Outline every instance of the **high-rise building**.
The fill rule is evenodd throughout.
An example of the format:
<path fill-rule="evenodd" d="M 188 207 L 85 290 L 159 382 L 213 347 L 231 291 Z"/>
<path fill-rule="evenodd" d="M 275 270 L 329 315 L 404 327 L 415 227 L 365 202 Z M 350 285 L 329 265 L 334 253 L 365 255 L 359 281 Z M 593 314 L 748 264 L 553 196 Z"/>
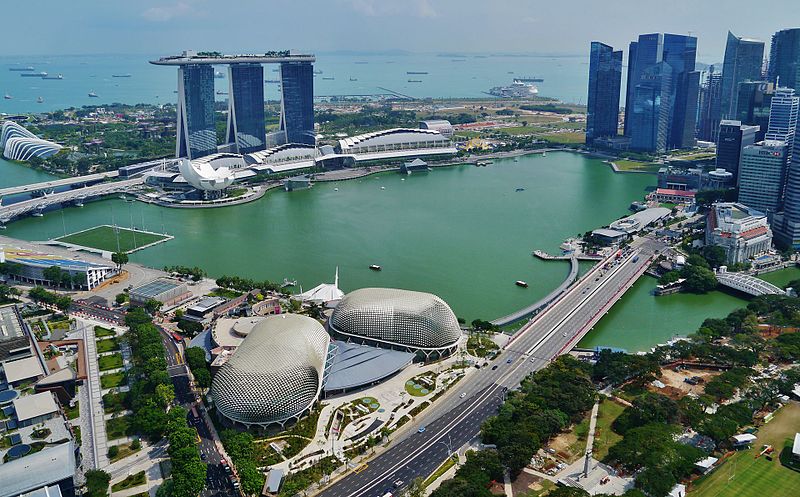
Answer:
<path fill-rule="evenodd" d="M 798 121 L 798 113 L 800 110 L 800 97 L 796 96 L 794 89 L 788 88 L 777 88 L 771 100 L 769 123 L 765 138 L 767 140 L 773 140 L 784 141 L 787 145 L 787 163 L 791 160 L 793 147 L 795 140 L 795 132 Z"/>
<path fill-rule="evenodd" d="M 243 154 L 254 152 L 264 149 L 266 132 L 264 102 L 264 76 L 262 64 L 244 63 L 229 65 L 229 106 L 227 130 L 227 139 L 229 143 L 235 143 L 238 153 Z"/>
<path fill-rule="evenodd" d="M 639 76 L 638 82 L 633 90 L 632 107 L 630 112 L 631 124 L 631 149 L 655 152 L 661 153 L 666 150 L 669 131 L 671 103 L 672 70 L 669 64 L 661 62 L 646 68 Z"/>
<path fill-rule="evenodd" d="M 749 81 L 739 83 L 739 87 L 735 119 L 740 121 L 744 124 L 758 126 L 761 128 L 756 133 L 755 142 L 759 142 L 764 140 L 769 123 L 771 100 L 774 93 L 774 88 L 773 84 L 763 81 Z"/>
<path fill-rule="evenodd" d="M 714 66 L 710 66 L 705 79 L 700 88 L 699 108 L 698 117 L 698 137 L 700 140 L 716 142 L 720 119 L 720 101 L 722 74 L 714 70 Z"/>
<path fill-rule="evenodd" d="M 305 62 L 284 62 L 280 67 L 282 95 L 281 118 L 280 129 L 286 132 L 286 143 L 298 143 L 314 145 L 316 141 L 314 126 L 313 93 L 313 64 Z"/>
<path fill-rule="evenodd" d="M 632 42 L 629 44 L 628 57 L 628 62 L 626 80 L 626 89 L 624 115 L 623 128 L 623 132 L 624 136 L 629 137 L 632 129 L 631 121 L 632 115 L 631 111 L 633 104 L 633 92 L 632 90 L 635 86 L 635 81 L 638 80 L 638 72 L 636 68 L 636 64 L 638 56 L 638 42 Z"/>
<path fill-rule="evenodd" d="M 787 147 L 785 142 L 765 140 L 761 143 L 744 147 L 742 152 L 739 173 L 739 187 L 738 202 L 771 215 L 781 210 L 783 198 L 784 185 L 786 178 L 786 165 Z"/>
<path fill-rule="evenodd" d="M 773 34 L 770 53 L 769 71 L 768 75 L 769 81 L 775 83 L 779 86 L 793 88 L 800 93 L 800 28 L 795 28 L 791 29 L 784 29 Z"/>
<path fill-rule="evenodd" d="M 792 156 L 792 160 L 788 167 L 787 177 L 785 186 L 783 212 L 776 215 L 773 224 L 773 228 L 776 240 L 781 244 L 796 249 L 800 249 L 800 140 L 795 140 L 795 145 Z"/>
<path fill-rule="evenodd" d="M 661 61 L 663 54 L 663 35 L 656 33 L 639 35 L 638 41 L 629 43 L 628 69 L 626 91 L 626 98 L 624 132 L 625 136 L 631 136 L 633 127 L 632 122 L 632 113 L 634 105 L 634 99 L 635 89 L 639 82 L 642 72 L 647 68 L 656 64 Z"/>
<path fill-rule="evenodd" d="M 697 46 L 697 38 L 692 36 L 678 35 L 666 33 L 663 37 L 663 53 L 662 60 L 672 68 L 670 127 L 667 142 L 667 148 L 672 149 L 694 147 L 696 143 L 695 138 L 700 72 L 695 70 Z"/>
<path fill-rule="evenodd" d="M 721 98 L 721 118 L 730 119 L 734 117 L 737 105 L 738 89 L 739 83 L 746 81 L 756 81 L 761 80 L 762 65 L 764 56 L 764 42 L 762 41 L 735 36 L 732 32 L 728 32 L 723 68 Z"/>
<path fill-rule="evenodd" d="M 592 42 L 590 52 L 588 97 L 587 102 L 586 143 L 591 145 L 595 138 L 610 137 L 616 136 L 618 129 L 620 92 L 622 65 L 622 51 L 614 51 L 612 47 L 599 42 Z"/>
<path fill-rule="evenodd" d="M 217 152 L 217 141 L 214 111 L 214 73 L 212 65 L 185 64 L 178 67 L 178 75 L 177 137 L 176 156 L 194 159 Z"/>
<path fill-rule="evenodd" d="M 724 169 L 733 174 L 734 182 L 738 177 L 741 157 L 744 147 L 755 144 L 755 134 L 759 127 L 755 126 L 743 125 L 740 121 L 726 120 L 722 120 L 719 126 L 716 161 L 716 169 Z"/>

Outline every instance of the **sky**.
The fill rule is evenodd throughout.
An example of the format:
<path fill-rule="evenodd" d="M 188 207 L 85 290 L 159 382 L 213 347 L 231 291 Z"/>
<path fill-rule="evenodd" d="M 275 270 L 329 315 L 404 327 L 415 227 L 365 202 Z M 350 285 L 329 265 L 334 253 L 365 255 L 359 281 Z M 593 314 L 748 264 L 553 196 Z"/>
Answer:
<path fill-rule="evenodd" d="M 188 49 L 246 53 L 291 49 L 320 53 L 336 51 L 403 51 L 418 52 L 587 54 L 589 41 L 598 40 L 627 51 L 627 44 L 641 33 L 665 32 L 698 36 L 698 62 L 721 62 L 727 32 L 768 41 L 775 31 L 800 25 L 800 18 L 785 15 L 797 11 L 797 0 L 772 0 L 768 4 L 744 0 L 319 0 L 31 0 L 20 2 L 3 1 L 3 40 L 0 55 L 121 54 L 172 54 Z"/>

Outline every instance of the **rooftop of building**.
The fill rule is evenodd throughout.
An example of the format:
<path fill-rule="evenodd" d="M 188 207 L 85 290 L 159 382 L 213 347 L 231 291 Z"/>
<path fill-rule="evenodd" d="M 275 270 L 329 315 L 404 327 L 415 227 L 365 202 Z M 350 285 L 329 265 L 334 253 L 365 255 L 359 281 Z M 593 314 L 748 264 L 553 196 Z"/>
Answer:
<path fill-rule="evenodd" d="M 73 476 L 76 468 L 75 449 L 74 442 L 71 441 L 54 447 L 46 448 L 40 451 L 0 465 L 0 481 L 4 482 L 0 495 L 5 496 L 14 496 L 26 493 L 58 482 Z"/>
<path fill-rule="evenodd" d="M 360 387 L 374 383 L 394 374 L 412 362 L 414 357 L 413 353 L 350 343 L 335 341 L 336 353 L 333 358 L 324 387 L 325 391 L 332 392 Z"/>
<path fill-rule="evenodd" d="M 14 305 L 0 306 L 0 341 L 24 336 L 24 334 L 19 316 Z"/>
<path fill-rule="evenodd" d="M 53 266 L 57 266 L 63 270 L 82 271 L 86 271 L 90 269 L 106 269 L 111 268 L 111 264 L 105 265 L 74 259 L 67 259 L 57 256 L 24 250 L 4 248 L 4 261 L 43 268 L 48 268 Z"/>
<path fill-rule="evenodd" d="M 53 413 L 58 411 L 58 407 L 51 392 L 48 391 L 20 397 L 13 402 L 18 421 L 23 421 L 45 415 Z"/>
<path fill-rule="evenodd" d="M 657 188 L 656 191 L 657 194 L 668 195 L 675 195 L 689 197 L 695 197 L 695 192 L 691 191 L 680 190 L 664 188 Z"/>
<path fill-rule="evenodd" d="M 183 283 L 179 281 L 164 278 L 160 278 L 138 287 L 131 289 L 130 293 L 145 298 L 150 298 L 158 296 L 164 293 L 180 287 Z"/>
<path fill-rule="evenodd" d="M 7 362 L 4 365 L 4 370 L 6 379 L 9 383 L 13 383 L 24 380 L 44 375 L 44 371 L 37 356 L 33 356 L 25 358 Z"/>
<path fill-rule="evenodd" d="M 216 307 L 226 302 L 226 299 L 221 297 L 205 297 L 196 303 L 188 307 L 187 310 L 188 311 L 199 313 L 206 313 L 210 311 Z"/>
<path fill-rule="evenodd" d="M 305 54 L 295 53 L 289 50 L 281 51 L 272 51 L 261 54 L 232 54 L 228 55 L 217 52 L 197 52 L 188 50 L 179 55 L 167 56 L 154 60 L 150 60 L 150 64 L 159 65 L 174 66 L 192 64 L 212 65 L 219 64 L 256 63 L 260 64 L 265 63 L 300 62 L 315 62 L 315 56 L 312 54 Z"/>

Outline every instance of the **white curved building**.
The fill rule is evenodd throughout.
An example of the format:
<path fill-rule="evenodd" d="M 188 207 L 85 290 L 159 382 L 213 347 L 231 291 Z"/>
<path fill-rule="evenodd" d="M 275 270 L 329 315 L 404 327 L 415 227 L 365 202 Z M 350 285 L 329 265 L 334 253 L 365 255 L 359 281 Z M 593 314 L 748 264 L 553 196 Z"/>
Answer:
<path fill-rule="evenodd" d="M 266 318 L 252 329 L 236 351 L 214 376 L 211 388 L 211 395 L 219 413 L 229 420 L 237 424 L 262 427 L 272 424 L 284 424 L 288 421 L 298 419 L 313 406 L 320 394 L 328 360 L 330 337 L 320 323 L 309 317 L 291 314 L 284 314 Z"/>
<path fill-rule="evenodd" d="M 235 179 L 234 173 L 229 166 L 228 161 L 221 158 L 214 159 L 214 156 L 208 156 L 194 160 L 190 160 L 185 158 L 179 159 L 179 170 L 184 179 L 193 187 L 199 190 L 206 191 L 217 191 L 225 189 L 233 183 Z"/>
<path fill-rule="evenodd" d="M 358 156 L 363 154 L 374 155 L 378 158 L 387 153 L 393 157 L 403 156 L 397 152 L 409 151 L 416 155 L 451 154 L 457 152 L 449 139 L 436 130 L 430 129 L 394 128 L 350 137 L 339 140 L 338 152 L 341 154 Z"/>
<path fill-rule="evenodd" d="M 34 157 L 42 158 L 46 158 L 56 154 L 63 148 L 62 146 L 50 141 L 41 139 L 31 132 L 17 123 L 12 121 L 4 122 L 0 131 L 0 148 L 3 148 L 3 156 L 8 160 L 27 161 Z"/>
<path fill-rule="evenodd" d="M 329 321 L 331 331 L 351 341 L 421 353 L 428 357 L 433 354 L 449 354 L 456 350 L 461 333 L 457 319 L 450 307 L 441 299 L 433 294 L 399 289 L 377 288 L 364 288 L 346 294 L 334 311 Z"/>

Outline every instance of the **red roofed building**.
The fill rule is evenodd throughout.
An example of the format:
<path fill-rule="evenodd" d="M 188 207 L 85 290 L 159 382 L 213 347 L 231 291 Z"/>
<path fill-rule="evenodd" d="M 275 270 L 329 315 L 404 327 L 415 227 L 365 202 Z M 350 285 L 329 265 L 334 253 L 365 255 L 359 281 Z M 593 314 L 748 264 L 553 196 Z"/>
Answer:
<path fill-rule="evenodd" d="M 693 204 L 695 200 L 695 192 L 691 191 L 662 188 L 657 188 L 654 192 L 650 193 L 647 198 L 653 201 L 666 203 L 685 204 Z"/>
<path fill-rule="evenodd" d="M 771 248 L 772 242 L 772 232 L 765 215 L 761 212 L 738 203 L 715 203 L 708 215 L 706 227 L 706 244 L 719 246 L 725 249 L 729 264 L 748 262 L 753 259 L 768 252 Z"/>

